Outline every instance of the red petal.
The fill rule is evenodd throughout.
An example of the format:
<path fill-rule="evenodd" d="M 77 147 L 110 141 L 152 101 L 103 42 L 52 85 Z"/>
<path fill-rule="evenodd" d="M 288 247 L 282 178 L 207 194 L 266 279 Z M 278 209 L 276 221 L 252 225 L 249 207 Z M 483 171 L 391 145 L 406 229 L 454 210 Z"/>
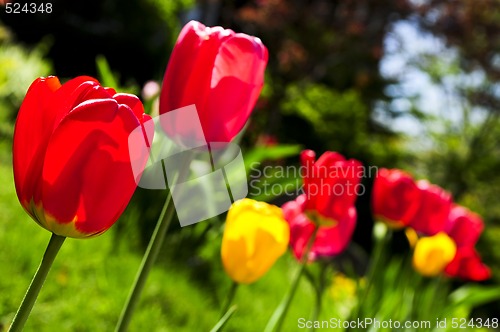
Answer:
<path fill-rule="evenodd" d="M 37 195 L 37 187 L 38 179 L 40 179 L 43 165 L 43 158 L 56 116 L 57 109 L 53 106 L 54 92 L 61 87 L 59 80 L 52 76 L 47 78 L 40 78 L 34 81 L 30 87 L 20 108 L 16 122 L 13 143 L 13 168 L 17 194 L 23 206 L 26 208 L 30 200 Z M 35 197 L 36 201 L 40 197 Z"/>
<path fill-rule="evenodd" d="M 197 22 L 190 22 L 183 28 L 173 52 L 163 81 L 162 92 L 160 98 L 160 110 L 161 114 L 194 104 L 198 111 L 206 140 L 210 142 L 227 142 L 233 139 L 240 131 L 246 122 L 254 106 L 263 85 L 264 71 L 267 61 L 267 50 L 258 39 L 242 34 L 236 34 L 231 30 L 225 30 L 220 27 L 208 28 Z M 167 124 L 166 132 L 171 134 L 176 131 L 184 132 L 182 123 Z M 193 137 L 195 141 L 205 140 L 200 137 Z"/>
<path fill-rule="evenodd" d="M 417 185 L 421 192 L 421 204 L 418 210 L 410 222 L 410 226 L 412 227 L 418 232 L 431 236 L 443 231 L 444 231 L 451 207 L 452 201 L 451 195 L 443 189 L 436 185 L 431 184 L 425 180 L 417 181 Z"/>
<path fill-rule="evenodd" d="M 335 225 L 330 227 L 320 226 L 318 231 L 310 253 L 309 259 L 314 259 L 319 256 L 332 256 L 337 255 L 345 249 L 351 240 L 356 224 L 356 209 L 352 206 L 344 213 L 344 217 L 338 221 Z M 290 244 L 297 259 L 301 259 L 306 246 L 314 231 L 315 226 L 307 217 L 305 213 L 306 195 L 301 195 L 296 200 L 285 203 L 282 208 L 284 216 L 290 227 Z"/>
<path fill-rule="evenodd" d="M 232 33 L 229 29 L 225 31 L 220 28 L 208 28 L 199 22 L 191 21 L 182 29 L 172 53 L 169 62 L 164 78 L 160 98 L 160 114 L 166 113 L 176 109 L 195 104 L 199 111 L 205 110 L 205 102 L 210 89 L 210 83 L 214 62 L 218 52 L 221 42 L 228 37 Z"/>
<path fill-rule="evenodd" d="M 468 247 L 459 248 L 452 262 L 449 263 L 445 270 L 446 274 L 452 277 L 456 277 L 467 280 L 478 281 L 483 281 L 489 279 L 491 276 L 491 271 L 481 260 L 478 253 L 472 248 Z"/>
<path fill-rule="evenodd" d="M 54 96 L 52 103 L 56 116 L 52 130 L 52 132 L 65 115 L 71 111 L 75 107 L 79 104 L 90 98 L 90 96 L 86 97 L 94 87 L 100 87 L 98 81 L 91 77 L 85 76 L 81 76 L 70 80 L 63 84 L 60 89 L 58 89 Z"/>
<path fill-rule="evenodd" d="M 124 210 L 136 187 L 130 163 L 128 149 L 128 137 L 132 130 L 141 124 L 127 105 L 118 105 L 114 99 L 102 99 L 83 102 L 66 116 L 54 132 L 48 145 L 43 172 L 43 207 L 46 213 L 56 219 L 58 223 L 67 223 L 75 221 L 76 229 L 86 236 L 103 232 L 113 224 Z"/>
<path fill-rule="evenodd" d="M 118 93 L 113 96 L 113 97 L 119 104 L 123 104 L 129 106 L 130 108 L 139 120 L 142 120 L 144 113 L 144 108 L 142 103 L 137 96 L 130 94 L 122 93 Z"/>
<path fill-rule="evenodd" d="M 356 224 L 357 215 L 356 210 L 353 206 L 344 213 L 344 218 L 337 221 L 337 224 L 331 227 L 320 227 L 317 234 L 313 247 L 315 254 L 319 256 L 332 256 L 340 254 L 348 245 L 352 237 Z"/>
<path fill-rule="evenodd" d="M 401 223 L 406 226 L 415 215 L 420 206 L 420 202 L 421 192 L 412 177 L 408 174 L 397 169 L 380 169 L 374 182 L 372 196 L 372 202 L 373 212 L 376 217 L 381 217 L 386 220 L 396 223 Z"/>
<path fill-rule="evenodd" d="M 242 34 L 237 34 L 222 43 L 215 59 L 210 85 L 212 90 L 207 101 L 207 107 L 210 112 L 200 114 L 203 124 L 207 123 L 207 129 L 203 128 L 208 141 L 230 141 L 239 133 L 247 121 L 255 105 L 264 83 L 264 74 L 267 61 L 267 51 L 264 45 L 256 38 Z"/>
<path fill-rule="evenodd" d="M 484 228 L 483 222 L 480 216 L 463 207 L 455 204 L 450 212 L 446 227 L 446 231 L 459 247 L 465 246 L 472 247 L 476 244 Z"/>

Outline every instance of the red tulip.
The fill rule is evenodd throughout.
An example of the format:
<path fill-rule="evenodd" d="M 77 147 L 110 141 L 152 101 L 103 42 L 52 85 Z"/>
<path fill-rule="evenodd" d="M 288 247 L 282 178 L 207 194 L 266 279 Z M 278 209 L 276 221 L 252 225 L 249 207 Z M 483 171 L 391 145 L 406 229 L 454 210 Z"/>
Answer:
<path fill-rule="evenodd" d="M 337 219 L 342 219 L 348 212 L 349 208 L 353 206 L 357 197 L 357 193 L 360 180 L 363 170 L 360 162 L 353 159 L 347 160 L 339 153 L 327 151 L 316 162 L 314 152 L 310 150 L 306 150 L 301 153 L 302 170 L 302 174 L 304 186 L 304 191 L 307 197 L 306 205 L 306 209 L 316 211 L 321 215 L 328 218 Z"/>
<path fill-rule="evenodd" d="M 458 247 L 462 247 L 466 246 L 470 247 L 474 247 L 478 240 L 484 228 L 483 222 L 480 216 L 463 207 L 455 204 L 451 209 L 445 231 L 456 243 Z"/>
<path fill-rule="evenodd" d="M 327 219 L 319 228 L 308 258 L 313 261 L 320 256 L 332 256 L 340 254 L 346 248 L 350 241 L 356 225 L 356 219 L 357 215 L 354 206 L 350 206 L 342 218 L 338 220 L 331 220 L 329 226 Z M 290 226 L 290 244 L 295 257 L 299 260 L 302 258 L 308 242 L 313 233 L 316 226 L 309 218 L 305 207 L 307 198 L 306 195 L 300 195 L 297 199 L 286 203 L 282 207 L 284 215 Z"/>
<path fill-rule="evenodd" d="M 263 86 L 264 73 L 268 58 L 268 53 L 266 48 L 258 38 L 219 27 L 206 27 L 197 21 L 191 21 L 182 29 L 172 53 L 164 78 L 160 99 L 160 113 L 165 114 L 180 108 L 192 105 L 196 106 L 203 133 L 197 131 L 193 124 L 197 121 L 180 116 L 161 123 L 166 132 L 184 139 L 195 140 L 201 142 L 230 142 L 241 130 L 247 121 Z"/>
<path fill-rule="evenodd" d="M 449 263 L 445 270 L 448 276 L 461 278 L 466 280 L 481 281 L 491 278 L 491 271 L 481 260 L 480 256 L 474 248 L 484 228 L 484 224 L 480 216 L 472 212 L 466 208 L 459 205 L 454 205 L 451 209 L 446 227 L 446 231 L 455 242 L 458 248 L 457 252 L 453 261 Z"/>
<path fill-rule="evenodd" d="M 342 252 L 350 241 L 356 224 L 356 210 L 354 206 L 362 170 L 362 166 L 357 160 L 346 160 L 342 155 L 332 152 L 326 152 L 316 162 L 314 151 L 306 150 L 301 153 L 304 188 L 305 193 L 293 201 L 286 203 L 283 207 L 283 213 L 291 228 L 290 243 L 296 258 L 301 259 L 306 246 L 314 231 L 315 227 L 319 227 L 308 259 L 314 259 L 318 256 L 327 256 L 336 255 Z"/>
<path fill-rule="evenodd" d="M 491 272 L 489 268 L 482 262 L 480 257 L 474 248 L 466 246 L 467 247 L 458 248 L 457 252 L 452 262 L 449 263 L 445 270 L 446 274 L 451 277 L 456 277 L 467 280 L 478 281 L 488 280 L 491 276 Z"/>
<path fill-rule="evenodd" d="M 97 235 L 111 227 L 124 210 L 136 188 L 136 180 L 133 175 L 128 147 L 129 134 L 148 119 L 138 98 L 127 94 L 117 94 L 113 89 L 101 87 L 95 79 L 88 77 L 79 77 L 71 80 L 61 86 L 57 77 L 48 77 L 35 80 L 30 87 L 20 109 L 15 127 L 13 147 L 13 164 L 16 189 L 20 201 L 23 207 L 38 224 L 57 235 L 79 238 Z"/>
<path fill-rule="evenodd" d="M 420 204 L 421 192 L 412 177 L 408 174 L 400 170 L 396 169 L 391 170 L 383 168 L 379 170 L 374 182 L 372 196 L 372 203 L 373 213 L 377 219 L 381 219 L 396 227 L 408 225 L 419 208 Z"/>
<path fill-rule="evenodd" d="M 448 218 L 452 203 L 451 195 L 440 187 L 429 183 L 429 181 L 421 180 L 416 183 L 421 192 L 421 203 L 419 209 L 408 224 L 417 231 L 423 234 L 431 236 L 443 231 L 444 231 Z"/>

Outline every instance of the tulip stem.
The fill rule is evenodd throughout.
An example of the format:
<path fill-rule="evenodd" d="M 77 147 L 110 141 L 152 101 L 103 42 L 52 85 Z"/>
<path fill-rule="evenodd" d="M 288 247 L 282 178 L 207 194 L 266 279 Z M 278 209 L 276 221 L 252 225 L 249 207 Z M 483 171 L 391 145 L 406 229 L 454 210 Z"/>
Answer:
<path fill-rule="evenodd" d="M 115 329 L 116 332 L 123 332 L 127 330 L 134 311 L 139 299 L 152 266 L 154 263 L 157 257 L 174 214 L 175 208 L 173 204 L 171 204 L 171 193 L 169 192 L 150 241 L 147 248 L 131 289 L 122 311 Z"/>
<path fill-rule="evenodd" d="M 375 242 L 373 252 L 373 258 L 369 266 L 366 275 L 366 285 L 358 300 L 358 303 L 352 313 L 351 317 L 355 319 L 362 316 L 363 318 L 366 313 L 362 312 L 363 306 L 367 303 L 374 284 L 374 279 L 385 265 L 384 265 L 387 254 L 392 238 L 393 231 L 383 223 L 380 222 L 375 225 L 374 231 L 375 237 L 374 235 Z M 378 232 L 376 231 L 378 226 Z"/>
<path fill-rule="evenodd" d="M 322 307 L 322 301 L 323 293 L 325 288 L 326 278 L 327 267 L 328 267 L 325 263 L 321 263 L 323 264 L 320 264 L 320 273 L 317 287 L 313 287 L 315 291 L 315 301 L 311 317 L 311 321 L 317 321 L 319 317 Z M 310 331 L 314 332 L 316 329 L 314 323 L 310 329 Z"/>
<path fill-rule="evenodd" d="M 227 296 L 225 302 L 224 306 L 222 308 L 221 315 L 221 319 L 227 312 L 229 308 L 232 303 L 239 285 L 237 282 L 233 281 L 231 285 Z"/>
<path fill-rule="evenodd" d="M 236 310 L 237 308 L 237 306 L 235 305 L 230 308 L 227 311 L 217 323 L 210 331 L 211 332 L 218 332 L 222 330 L 222 329 L 232 316 Z"/>
<path fill-rule="evenodd" d="M 118 321 L 114 332 L 125 332 L 127 330 L 148 276 L 153 265 L 156 260 L 165 238 L 167 232 L 173 218 L 175 207 L 172 201 L 172 194 L 170 190 L 159 217 L 154 231 L 147 248 L 133 284 Z M 174 182 L 182 181 L 189 173 L 191 160 L 194 158 L 191 153 L 184 161 L 182 167 Z M 163 159 L 162 162 L 163 170 L 166 183 L 167 183 L 166 170 Z"/>
<path fill-rule="evenodd" d="M 307 243 L 306 248 L 302 255 L 299 269 L 294 278 L 288 291 L 284 297 L 279 305 L 274 312 L 267 324 L 264 331 L 267 332 L 276 332 L 280 331 L 285 318 L 291 303 L 298 287 L 299 282 L 301 277 L 304 273 L 305 268 L 308 261 L 309 254 L 311 250 L 319 228 L 320 227 L 316 226 L 313 233 L 309 239 Z"/>
<path fill-rule="evenodd" d="M 9 332 L 15 332 L 22 331 L 25 324 L 35 303 L 39 293 L 50 270 L 53 262 L 63 243 L 66 238 L 55 234 L 52 234 L 49 242 L 41 262 L 36 272 L 26 293 L 10 327 Z"/>

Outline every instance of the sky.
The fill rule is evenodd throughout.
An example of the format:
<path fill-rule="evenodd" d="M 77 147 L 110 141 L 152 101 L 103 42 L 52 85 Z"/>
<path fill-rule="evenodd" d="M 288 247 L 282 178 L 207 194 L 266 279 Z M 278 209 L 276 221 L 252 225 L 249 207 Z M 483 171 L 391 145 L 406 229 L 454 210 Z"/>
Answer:
<path fill-rule="evenodd" d="M 384 45 L 385 55 L 381 62 L 380 72 L 384 77 L 399 80 L 399 84 L 388 87 L 387 93 L 397 97 L 391 105 L 392 108 L 407 111 L 412 107 L 411 96 L 415 97 L 414 102 L 418 109 L 428 115 L 437 116 L 458 124 L 462 121 L 463 109 L 463 101 L 456 92 L 458 87 L 481 85 L 484 80 L 484 75 L 478 71 L 471 74 L 449 75 L 445 76 L 442 82 L 438 83 L 433 81 L 430 75 L 419 68 L 416 60 L 426 54 L 434 56 L 439 61 L 439 65 L 444 70 L 453 65 L 459 54 L 455 49 L 447 47 L 442 40 L 431 34 L 422 32 L 412 20 L 398 21 L 394 26 L 392 31 L 387 35 Z M 412 116 L 403 116 L 391 119 L 384 115 L 385 112 L 376 112 L 376 119 L 390 126 L 395 131 L 404 133 L 412 137 L 419 137 L 429 129 L 429 124 L 425 126 Z M 483 118 L 481 110 L 475 110 L 472 120 L 479 121 Z M 440 128 L 431 128 L 435 130 L 440 130 Z M 383 105 L 379 107 L 388 107 Z"/>

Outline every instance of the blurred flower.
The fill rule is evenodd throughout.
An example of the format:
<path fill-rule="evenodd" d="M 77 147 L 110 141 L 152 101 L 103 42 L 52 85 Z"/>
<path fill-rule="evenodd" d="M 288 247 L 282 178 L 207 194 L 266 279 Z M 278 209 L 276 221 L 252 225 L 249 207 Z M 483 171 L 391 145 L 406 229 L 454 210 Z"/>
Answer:
<path fill-rule="evenodd" d="M 484 228 L 483 222 L 480 216 L 461 206 L 457 205 L 453 205 L 449 215 L 448 221 L 446 225 L 446 233 L 454 240 L 458 247 L 468 246 L 473 247 L 475 246 Z"/>
<path fill-rule="evenodd" d="M 357 285 L 356 281 L 348 277 L 341 273 L 335 273 L 332 279 L 332 283 L 329 288 L 329 292 L 331 296 L 336 303 L 343 303 L 347 299 L 355 299 L 357 289 Z M 361 287 L 364 287 L 367 279 L 361 278 L 359 282 Z"/>
<path fill-rule="evenodd" d="M 268 53 L 266 48 L 258 38 L 219 27 L 206 27 L 197 21 L 191 21 L 182 30 L 173 51 L 164 77 L 160 100 L 160 113 L 164 114 L 180 108 L 195 104 L 202 127 L 204 133 L 193 132 L 191 121 L 180 117 L 168 123 L 162 123 L 167 133 L 171 132 L 197 136 L 187 138 L 191 140 L 213 142 L 229 142 L 241 131 L 256 103 L 264 82 L 264 73 L 268 58 Z"/>
<path fill-rule="evenodd" d="M 276 136 L 267 134 L 260 134 L 257 138 L 256 146 L 268 147 L 272 147 L 278 145 L 278 140 Z"/>
<path fill-rule="evenodd" d="M 455 242 L 458 248 L 455 256 L 452 262 L 446 267 L 445 271 L 448 276 L 461 278 L 467 280 L 480 281 L 489 279 L 491 275 L 490 269 L 486 265 L 482 263 L 480 256 L 474 248 L 484 228 L 483 222 L 480 216 L 463 207 L 458 205 L 454 205 L 450 212 L 446 227 L 446 231 Z"/>
<path fill-rule="evenodd" d="M 414 252 L 413 259 L 413 266 L 418 272 L 425 276 L 436 276 L 443 272 L 445 268 L 453 259 L 457 249 L 455 243 L 449 236 L 442 232 L 441 232 L 433 236 L 421 238 L 417 241 Z"/>
<path fill-rule="evenodd" d="M 450 211 L 446 226 L 446 233 L 440 233 L 431 237 L 424 237 L 417 241 L 414 254 L 414 266 L 421 273 L 428 276 L 434 276 L 439 274 L 444 271 L 449 277 L 458 277 L 466 280 L 481 281 L 490 278 L 491 274 L 490 269 L 482 262 L 480 256 L 474 248 L 484 227 L 481 217 L 462 206 L 454 205 Z M 453 245 L 449 244 L 452 240 Z"/>
<path fill-rule="evenodd" d="M 458 249 L 456 254 L 454 258 L 448 265 L 445 270 L 446 274 L 451 277 L 456 277 L 467 280 L 478 281 L 488 280 L 491 276 L 491 272 L 489 268 L 482 262 L 480 256 L 474 248 L 470 247 L 463 247 Z"/>
<path fill-rule="evenodd" d="M 386 222 L 389 225 L 395 227 L 402 227 L 409 224 L 411 220 L 416 213 L 420 206 L 421 191 L 417 186 L 414 180 L 409 174 L 397 169 L 387 169 L 380 169 L 374 182 L 372 196 L 372 203 L 373 213 L 376 219 Z"/>
<path fill-rule="evenodd" d="M 281 209 L 273 205 L 249 199 L 242 199 L 234 203 L 229 210 L 227 217 L 222 241 L 221 256 L 226 273 L 236 282 L 246 284 L 254 282 L 265 274 L 280 256 L 285 253 L 289 242 L 289 228 L 283 217 Z"/>
<path fill-rule="evenodd" d="M 363 288 L 366 286 L 366 279 L 364 276 L 357 281 L 350 278 L 341 273 L 335 273 L 333 276 L 331 285 L 328 289 L 328 293 L 331 297 L 334 303 L 342 303 L 342 305 L 337 306 L 336 309 L 342 317 L 347 317 L 351 313 L 357 302 L 358 287 Z"/>
<path fill-rule="evenodd" d="M 362 165 L 356 160 L 347 160 L 340 154 L 333 152 L 326 152 L 315 162 L 315 152 L 306 149 L 301 155 L 303 174 L 304 190 L 305 194 L 301 195 L 295 200 L 283 205 L 283 212 L 291 230 L 290 244 L 297 259 L 301 259 L 308 242 L 317 227 L 319 227 L 308 258 L 314 260 L 318 256 L 329 256 L 336 255 L 342 252 L 350 241 L 356 224 L 356 210 L 354 206 L 360 178 L 360 169 Z"/>
<path fill-rule="evenodd" d="M 129 134 L 150 117 L 143 114 L 143 106 L 136 96 L 125 94 L 117 94 L 113 89 L 101 87 L 95 79 L 88 77 L 78 77 L 69 81 L 61 86 L 57 77 L 39 78 L 32 83 L 21 106 L 16 123 L 13 142 L 13 167 L 17 194 L 23 207 L 38 224 L 57 235 L 79 238 L 97 235 L 111 227 L 124 210 L 136 188 L 136 180 L 133 175 L 128 147 Z"/>
<path fill-rule="evenodd" d="M 420 207 L 419 208 L 411 220 L 409 226 L 413 227 L 417 232 L 431 236 L 444 231 L 448 218 L 452 203 L 452 199 L 450 194 L 439 186 L 431 184 L 427 181 L 421 180 L 417 182 L 417 187 L 420 189 L 421 193 Z"/>
<path fill-rule="evenodd" d="M 157 97 L 160 92 L 160 85 L 155 81 L 149 81 L 144 84 L 141 94 L 144 100 L 148 101 L 153 99 L 153 98 Z"/>

